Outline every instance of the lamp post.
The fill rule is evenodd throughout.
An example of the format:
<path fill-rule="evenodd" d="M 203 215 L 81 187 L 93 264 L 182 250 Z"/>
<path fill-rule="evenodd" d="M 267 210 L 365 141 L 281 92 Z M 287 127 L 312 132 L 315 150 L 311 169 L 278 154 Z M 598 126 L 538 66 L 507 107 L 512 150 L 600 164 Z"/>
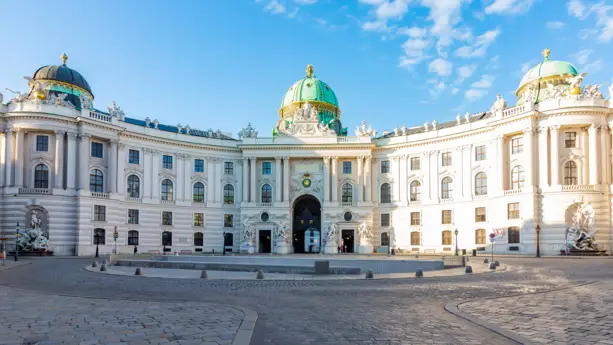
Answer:
<path fill-rule="evenodd" d="M 223 235 L 223 239 L 222 250 L 224 257 L 226 254 L 225 246 L 226 236 L 227 234 L 224 230 Z"/>
<path fill-rule="evenodd" d="M 95 258 L 98 258 L 99 256 L 99 244 L 100 234 L 97 232 L 95 232 L 94 237 L 95 243 L 96 245 Z"/>
<path fill-rule="evenodd" d="M 16 228 L 15 248 L 15 250 L 14 261 L 18 261 L 18 249 L 19 251 L 18 241 L 20 234 L 19 223 L 18 221 Z"/>
<path fill-rule="evenodd" d="M 455 243 L 455 255 L 457 256 L 459 255 L 458 250 L 458 236 L 459 232 L 457 228 L 456 228 L 454 233 L 455 233 L 456 240 Z"/>
<path fill-rule="evenodd" d="M 540 255 L 540 226 L 541 225 L 537 224 L 535 229 L 537 237 L 536 255 L 537 259 L 538 258 L 542 257 Z"/>

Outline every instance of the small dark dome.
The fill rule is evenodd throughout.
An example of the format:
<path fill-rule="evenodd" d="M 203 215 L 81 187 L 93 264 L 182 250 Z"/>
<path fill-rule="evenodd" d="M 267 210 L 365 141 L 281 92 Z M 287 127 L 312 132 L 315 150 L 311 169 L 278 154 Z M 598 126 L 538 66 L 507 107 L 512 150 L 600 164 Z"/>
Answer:
<path fill-rule="evenodd" d="M 88 83 L 82 75 L 78 72 L 68 67 L 64 64 L 59 66 L 55 65 L 45 66 L 38 69 L 33 75 L 33 79 L 38 80 L 52 80 L 67 83 L 81 88 L 85 90 L 90 93 L 93 98 L 93 93 Z"/>

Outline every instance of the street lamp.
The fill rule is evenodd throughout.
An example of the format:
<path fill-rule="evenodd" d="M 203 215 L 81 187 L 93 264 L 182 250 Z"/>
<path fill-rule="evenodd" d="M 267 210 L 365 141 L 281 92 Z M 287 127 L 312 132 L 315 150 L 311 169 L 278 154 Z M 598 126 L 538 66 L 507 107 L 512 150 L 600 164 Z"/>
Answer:
<path fill-rule="evenodd" d="M 223 235 L 223 244 L 222 249 L 224 257 L 226 254 L 225 246 L 226 236 L 227 234 L 224 230 Z"/>
<path fill-rule="evenodd" d="M 99 256 L 99 245 L 100 235 L 98 231 L 96 231 L 94 235 L 94 241 L 95 239 L 96 247 L 95 258 L 98 258 Z"/>
<path fill-rule="evenodd" d="M 538 258 L 542 257 L 540 255 L 540 226 L 541 225 L 537 224 L 535 229 L 537 237 L 537 238 L 536 257 Z"/>
<path fill-rule="evenodd" d="M 14 261 L 18 261 L 18 249 L 19 251 L 18 241 L 20 234 L 19 226 L 19 222 L 18 221 L 16 228 L 15 248 L 15 250 Z"/>
<path fill-rule="evenodd" d="M 460 255 L 458 253 L 458 236 L 459 232 L 457 228 L 456 228 L 454 233 L 455 233 L 456 240 L 455 243 L 455 254 L 456 256 Z"/>

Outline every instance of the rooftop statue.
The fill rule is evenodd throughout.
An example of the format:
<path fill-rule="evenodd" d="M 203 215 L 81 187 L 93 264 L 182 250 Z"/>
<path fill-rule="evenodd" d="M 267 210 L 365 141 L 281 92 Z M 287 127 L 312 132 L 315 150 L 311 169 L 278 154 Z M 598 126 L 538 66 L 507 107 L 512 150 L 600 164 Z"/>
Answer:
<path fill-rule="evenodd" d="M 21 92 L 17 91 L 13 91 L 12 89 L 6 88 L 6 90 L 11 92 L 16 96 L 10 99 L 10 103 L 16 104 L 14 103 L 20 103 L 25 101 L 28 99 L 28 95 L 26 94 L 22 94 Z"/>
<path fill-rule="evenodd" d="M 253 128 L 250 122 L 249 122 L 247 126 L 240 130 L 238 133 L 239 138 L 243 139 L 244 138 L 257 138 L 258 132 L 255 128 Z"/>
<path fill-rule="evenodd" d="M 576 95 L 580 94 L 581 85 L 584 77 L 588 74 L 586 73 L 582 73 L 578 75 L 568 79 L 569 85 L 570 93 Z"/>
<path fill-rule="evenodd" d="M 367 128 L 367 123 L 364 119 L 361 123 L 361 126 L 356 126 L 356 130 L 355 132 L 356 136 L 370 136 L 368 137 L 376 136 L 376 131 L 374 131 L 370 124 Z"/>
<path fill-rule="evenodd" d="M 586 85 L 586 86 L 583 93 L 584 97 L 593 98 L 603 98 L 602 92 L 598 91 L 601 86 L 602 85 Z"/>
<path fill-rule="evenodd" d="M 506 109 L 507 108 L 507 104 L 503 97 L 499 94 L 497 94 L 496 99 L 492 106 L 491 111 L 493 113 L 497 116 L 502 117 L 502 111 Z"/>
<path fill-rule="evenodd" d="M 118 118 L 121 120 L 123 120 L 125 116 L 125 114 L 124 112 L 118 104 L 114 101 L 112 101 L 111 105 L 107 107 L 108 110 L 110 115 Z"/>

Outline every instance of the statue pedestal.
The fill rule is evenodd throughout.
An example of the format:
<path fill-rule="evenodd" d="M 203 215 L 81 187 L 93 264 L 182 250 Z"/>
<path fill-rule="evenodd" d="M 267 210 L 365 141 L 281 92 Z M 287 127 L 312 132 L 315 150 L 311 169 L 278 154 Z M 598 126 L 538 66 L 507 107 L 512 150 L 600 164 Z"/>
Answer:
<path fill-rule="evenodd" d="M 280 242 L 275 244 L 275 253 L 282 254 L 289 254 L 290 252 L 290 246 L 285 242 Z"/>
<path fill-rule="evenodd" d="M 338 247 L 336 244 L 332 245 L 331 244 L 327 244 L 324 248 L 323 252 L 326 254 L 338 254 Z"/>
<path fill-rule="evenodd" d="M 360 245 L 358 248 L 358 253 L 363 254 L 372 254 L 373 252 L 373 246 L 371 245 Z"/>

